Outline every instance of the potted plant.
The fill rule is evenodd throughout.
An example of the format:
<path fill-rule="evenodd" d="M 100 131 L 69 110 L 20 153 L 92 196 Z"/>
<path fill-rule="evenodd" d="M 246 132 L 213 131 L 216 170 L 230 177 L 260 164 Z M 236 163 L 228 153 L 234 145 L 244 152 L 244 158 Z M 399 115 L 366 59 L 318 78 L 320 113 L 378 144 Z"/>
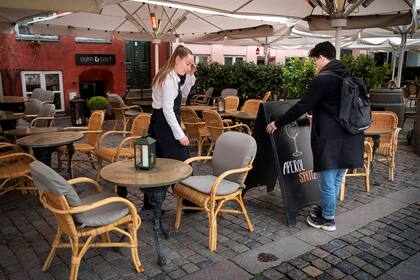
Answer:
<path fill-rule="evenodd" d="M 98 110 L 103 111 L 105 114 L 106 112 L 107 107 L 108 109 L 109 103 L 106 97 L 100 96 L 94 96 L 88 100 L 87 105 L 91 112 Z"/>

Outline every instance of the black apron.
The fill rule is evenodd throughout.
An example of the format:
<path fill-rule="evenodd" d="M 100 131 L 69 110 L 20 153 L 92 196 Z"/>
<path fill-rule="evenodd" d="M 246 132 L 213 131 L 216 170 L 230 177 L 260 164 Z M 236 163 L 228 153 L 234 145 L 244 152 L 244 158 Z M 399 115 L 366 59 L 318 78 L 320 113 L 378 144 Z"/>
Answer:
<path fill-rule="evenodd" d="M 174 159 L 184 161 L 189 158 L 189 155 L 187 147 L 180 144 L 179 140 L 176 140 L 169 125 L 166 120 L 162 109 L 153 109 L 150 126 L 149 133 L 152 138 L 156 139 L 157 143 L 156 148 L 156 153 L 157 157 Z M 174 101 L 173 109 L 177 120 L 179 124 L 181 123 L 180 114 L 181 100 L 182 102 L 181 81 L 178 85 L 178 94 Z"/>

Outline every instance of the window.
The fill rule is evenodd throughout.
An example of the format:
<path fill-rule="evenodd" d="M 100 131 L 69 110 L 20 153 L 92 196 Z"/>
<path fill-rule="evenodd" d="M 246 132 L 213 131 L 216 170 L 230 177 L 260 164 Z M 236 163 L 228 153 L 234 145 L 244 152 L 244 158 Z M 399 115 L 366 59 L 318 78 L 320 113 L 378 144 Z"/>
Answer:
<path fill-rule="evenodd" d="M 30 22 L 52 16 L 55 14 L 51 14 L 46 16 L 29 18 L 21 21 L 17 23 L 15 27 L 16 39 L 23 40 L 30 40 L 51 41 L 58 41 L 58 36 L 54 35 L 48 35 L 32 34 L 29 29 L 28 24 Z"/>
<path fill-rule="evenodd" d="M 75 37 L 75 42 L 80 43 L 90 43 L 107 44 L 111 44 L 112 42 L 112 40 L 110 39 L 103 39 L 95 38 L 79 37 Z"/>
<path fill-rule="evenodd" d="M 209 56 L 207 55 L 195 55 L 194 58 L 194 63 L 197 64 L 201 63 L 208 64 L 209 60 Z"/>
<path fill-rule="evenodd" d="M 224 59 L 224 64 L 227 65 L 232 65 L 238 62 L 242 62 L 244 61 L 244 57 L 242 56 L 225 56 Z"/>
<path fill-rule="evenodd" d="M 41 88 L 49 91 L 53 91 L 55 95 L 54 103 L 56 107 L 56 111 L 64 111 L 64 97 L 63 90 L 62 71 L 22 71 L 21 73 L 22 87 L 24 96 L 30 96 L 35 88 Z"/>

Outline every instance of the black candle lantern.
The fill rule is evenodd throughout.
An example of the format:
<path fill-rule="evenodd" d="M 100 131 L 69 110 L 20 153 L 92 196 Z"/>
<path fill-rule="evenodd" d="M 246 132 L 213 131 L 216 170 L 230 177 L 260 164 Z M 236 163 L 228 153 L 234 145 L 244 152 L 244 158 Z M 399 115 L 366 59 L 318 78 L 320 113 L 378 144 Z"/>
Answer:
<path fill-rule="evenodd" d="M 154 168 L 156 160 L 156 140 L 148 135 L 144 135 L 144 136 L 137 139 L 134 144 L 134 163 L 136 169 L 145 170 L 149 170 Z"/>
<path fill-rule="evenodd" d="M 218 99 L 217 97 L 217 111 L 220 112 L 225 112 L 225 99 L 223 97 L 219 97 Z"/>

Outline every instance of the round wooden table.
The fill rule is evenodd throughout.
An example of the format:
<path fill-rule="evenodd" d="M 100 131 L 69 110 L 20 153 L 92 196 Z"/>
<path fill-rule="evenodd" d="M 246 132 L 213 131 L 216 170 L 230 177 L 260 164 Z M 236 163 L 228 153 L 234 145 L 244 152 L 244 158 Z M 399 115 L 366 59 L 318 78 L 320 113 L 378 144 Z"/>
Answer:
<path fill-rule="evenodd" d="M 226 111 L 224 112 L 219 112 L 219 115 L 223 118 L 231 118 L 243 120 L 248 121 L 255 121 L 256 119 L 256 115 L 251 115 L 245 112 L 241 111 Z"/>
<path fill-rule="evenodd" d="M 22 113 L 15 113 L 11 111 L 0 111 L 0 124 L 3 131 L 11 130 L 16 128 L 17 120 L 24 116 L 24 114 Z"/>
<path fill-rule="evenodd" d="M 166 196 L 166 193 L 169 186 L 185 179 L 192 174 L 192 169 L 190 165 L 177 160 L 162 158 L 157 158 L 155 168 L 148 170 L 137 170 L 135 169 L 133 160 L 125 160 L 112 163 L 104 167 L 100 170 L 100 174 L 103 179 L 111 183 L 119 186 L 140 188 L 143 193 L 149 197 L 153 210 L 153 221 L 154 237 L 158 259 L 158 265 L 162 265 L 166 264 L 166 258 L 160 247 L 159 235 L 162 233 L 167 239 L 169 236 L 162 226 L 161 221 L 161 208 Z"/>
<path fill-rule="evenodd" d="M 10 138 L 19 138 L 34 134 L 44 133 L 51 132 L 55 132 L 63 130 L 63 128 L 57 127 L 34 127 L 30 128 L 18 128 L 10 130 L 8 130 L 4 132 L 5 136 L 9 137 Z"/>
<path fill-rule="evenodd" d="M 15 144 L 29 148 L 32 148 L 34 156 L 39 160 L 46 164 L 46 165 L 51 166 L 51 154 L 60 146 L 66 145 L 68 154 L 68 172 L 71 179 L 73 176 L 71 169 L 71 161 L 74 154 L 74 148 L 73 143 L 83 138 L 84 135 L 79 132 L 63 131 L 61 132 L 51 132 L 34 134 L 23 137 L 17 140 Z"/>
<path fill-rule="evenodd" d="M 216 110 L 217 108 L 216 106 L 206 105 L 183 105 L 182 108 L 189 108 L 194 110 L 195 111 L 212 110 Z"/>
<path fill-rule="evenodd" d="M 25 103 L 28 99 L 27 97 L 19 96 L 0 96 L 0 109 L 4 109 L 9 110 L 16 112 L 23 112 L 24 110 L 24 101 Z"/>

